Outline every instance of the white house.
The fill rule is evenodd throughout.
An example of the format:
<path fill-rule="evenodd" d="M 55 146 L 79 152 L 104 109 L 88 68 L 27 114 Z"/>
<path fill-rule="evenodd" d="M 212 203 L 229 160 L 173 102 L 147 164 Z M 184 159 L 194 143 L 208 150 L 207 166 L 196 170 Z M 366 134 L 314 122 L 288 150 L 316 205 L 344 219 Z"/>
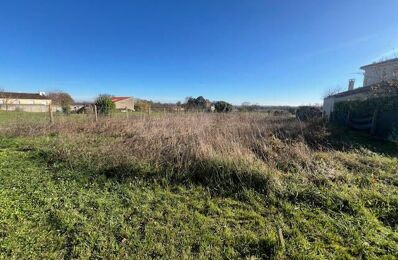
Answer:
<path fill-rule="evenodd" d="M 34 112 L 48 112 L 51 101 L 52 103 L 51 99 L 46 96 L 44 92 L 34 93 L 27 93 L 5 92 L 0 92 L 0 110 L 10 111 L 14 111 L 19 110 L 17 111 Z"/>
<path fill-rule="evenodd" d="M 378 90 L 381 88 L 385 88 L 387 89 L 391 87 L 389 84 L 380 84 L 383 82 L 398 80 L 398 58 L 388 60 L 371 64 L 361 67 L 362 70 L 364 70 L 364 80 L 363 87 L 358 88 L 354 90 L 354 82 L 350 80 L 349 86 L 347 91 L 328 96 L 329 97 L 324 98 L 323 111 L 325 117 L 329 119 L 331 114 L 334 109 L 334 104 L 341 101 L 346 101 L 363 100 L 367 99 L 375 93 L 376 85 Z M 388 95 L 392 92 L 387 91 L 386 90 L 384 94 L 379 91 L 377 95 Z"/>
<path fill-rule="evenodd" d="M 383 81 L 393 80 L 397 80 L 398 78 L 398 58 L 394 58 L 396 59 L 392 59 L 367 65 L 361 67 L 362 70 L 364 70 L 364 81 L 363 86 L 366 86 L 375 84 L 379 83 Z"/>

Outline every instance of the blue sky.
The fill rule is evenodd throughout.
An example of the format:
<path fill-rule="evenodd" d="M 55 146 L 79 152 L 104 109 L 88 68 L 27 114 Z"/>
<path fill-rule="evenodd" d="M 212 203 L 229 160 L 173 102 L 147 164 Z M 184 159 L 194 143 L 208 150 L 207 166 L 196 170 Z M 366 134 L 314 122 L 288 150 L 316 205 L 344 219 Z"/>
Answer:
<path fill-rule="evenodd" d="M 349 78 L 357 78 L 357 86 L 362 84 L 359 67 L 385 57 L 393 57 L 398 51 L 398 0 L 316 0 L 308 1 L 286 0 L 238 0 L 156 1 L 152 0 L 132 1 L 62 1 L 27 1 L 9 0 L 0 2 L 0 88 L 10 91 L 31 92 L 57 90 L 68 91 L 76 100 L 89 100 L 102 93 L 151 99 L 164 102 L 183 101 L 185 97 L 202 95 L 212 100 L 224 100 L 237 104 L 246 101 L 269 105 L 288 104 L 292 105 L 320 103 L 327 89 L 346 88 Z"/>

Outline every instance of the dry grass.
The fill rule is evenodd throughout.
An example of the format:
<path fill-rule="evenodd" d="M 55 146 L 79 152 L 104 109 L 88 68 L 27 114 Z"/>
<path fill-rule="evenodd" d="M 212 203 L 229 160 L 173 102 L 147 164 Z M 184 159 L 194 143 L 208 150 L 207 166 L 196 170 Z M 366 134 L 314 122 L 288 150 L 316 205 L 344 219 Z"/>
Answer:
<path fill-rule="evenodd" d="M 3 179 L 12 188 L 17 178 L 22 188 L 16 203 L 11 188 L 3 200 L 11 205 L 15 203 L 35 207 L 37 200 L 42 201 L 37 217 L 44 228 L 37 231 L 37 236 L 45 237 L 47 230 L 67 230 L 57 237 L 70 242 L 64 244 L 56 243 L 55 254 L 80 256 L 85 255 L 120 256 L 125 253 L 129 256 L 153 257 L 182 256 L 182 244 L 187 257 L 220 258 L 306 258 L 377 258 L 383 256 L 392 258 L 398 254 L 398 192 L 398 159 L 376 151 L 389 144 L 364 138 L 370 146 L 360 140 L 360 135 L 340 134 L 339 138 L 349 140 L 357 149 L 343 149 L 347 144 L 335 140 L 330 129 L 322 122 L 302 123 L 291 117 L 280 117 L 250 113 L 230 114 L 172 114 L 148 116 L 133 116 L 129 119 L 102 118 L 95 124 L 91 118 L 79 120 L 64 118 L 51 125 L 42 122 L 9 124 L 0 130 L 0 146 L 10 149 L 2 163 L 10 168 Z M 32 185 L 24 176 L 26 159 L 15 165 L 8 158 L 26 151 L 30 152 L 52 173 L 41 175 L 41 168 L 32 173 Z M 115 222 L 117 229 L 114 236 L 108 232 L 109 220 L 120 216 L 125 217 Z M 4 215 L 4 222 L 10 231 L 20 223 Z M 24 190 L 30 190 L 35 195 L 38 188 L 41 194 L 36 200 L 23 197 Z M 55 199 L 61 206 L 54 210 L 52 197 L 60 193 L 61 201 Z M 149 234 L 135 229 L 147 225 L 153 228 Z M 278 238 L 278 229 L 282 230 L 286 245 L 282 246 Z M 6 250 L 18 249 L 18 243 L 10 240 Z M 163 195 L 165 190 L 179 199 L 171 201 Z M 22 174 L 12 178 L 12 167 L 17 167 Z M 105 243 L 96 241 L 95 236 L 105 237 Z M 148 197 L 157 201 L 148 207 Z M 97 199 L 92 215 L 92 197 Z M 16 214 L 11 206 L 6 212 Z M 133 209 L 142 204 L 143 208 L 138 211 Z M 17 235 L 9 235 L 10 239 L 17 239 Z M 130 238 L 125 242 L 120 236 Z M 190 224 L 181 228 L 187 220 Z M 104 246 L 98 249 L 97 243 Z M 182 217 L 176 222 L 176 216 Z M 378 149 L 367 149 L 373 146 Z"/>
<path fill-rule="evenodd" d="M 110 172 L 116 177 L 125 176 L 139 164 L 148 164 L 155 172 L 161 172 L 177 181 L 192 180 L 216 186 L 253 185 L 261 189 L 264 181 L 269 179 L 269 172 L 277 173 L 281 171 L 311 171 L 313 164 L 313 154 L 306 140 L 311 134 L 311 145 L 319 145 L 327 134 L 321 121 L 314 131 L 314 124 L 308 125 L 290 117 L 274 117 L 263 114 L 247 114 L 170 114 L 158 117 L 136 117 L 128 120 L 103 118 L 97 123 L 63 119 L 52 125 L 40 123 L 32 124 L 17 123 L 2 131 L 11 136 L 51 136 L 52 157 L 66 161 L 72 167 L 84 167 L 95 171 Z"/>

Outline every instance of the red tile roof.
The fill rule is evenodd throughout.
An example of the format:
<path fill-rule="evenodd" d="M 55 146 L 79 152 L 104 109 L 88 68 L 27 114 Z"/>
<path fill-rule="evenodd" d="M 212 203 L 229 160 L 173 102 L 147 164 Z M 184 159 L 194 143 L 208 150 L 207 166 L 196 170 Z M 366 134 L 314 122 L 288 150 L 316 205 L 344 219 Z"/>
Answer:
<path fill-rule="evenodd" d="M 117 102 L 131 98 L 129 97 L 112 97 L 112 102 Z"/>

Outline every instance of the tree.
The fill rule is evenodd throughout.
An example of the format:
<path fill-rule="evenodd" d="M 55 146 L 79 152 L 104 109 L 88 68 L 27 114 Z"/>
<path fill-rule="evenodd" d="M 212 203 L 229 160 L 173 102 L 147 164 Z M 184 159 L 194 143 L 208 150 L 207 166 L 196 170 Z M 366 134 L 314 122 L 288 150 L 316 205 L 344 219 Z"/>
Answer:
<path fill-rule="evenodd" d="M 204 96 L 200 96 L 196 98 L 191 97 L 187 97 L 186 99 L 186 103 L 185 105 L 187 109 L 198 110 L 208 110 L 208 112 L 211 108 L 212 103 L 208 100 L 203 97 Z"/>
<path fill-rule="evenodd" d="M 326 98 L 336 94 L 342 92 L 342 90 L 340 86 L 336 86 L 335 88 L 331 88 L 326 91 L 324 95 L 324 98 Z"/>
<path fill-rule="evenodd" d="M 136 111 L 145 112 L 149 112 L 151 108 L 151 103 L 147 101 L 143 100 L 137 100 L 137 103 L 136 101 L 135 107 Z"/>
<path fill-rule="evenodd" d="M 95 104 L 97 107 L 98 113 L 102 115 L 108 115 L 116 108 L 115 104 L 112 100 L 111 96 L 106 94 L 101 94 L 103 95 L 99 95 L 95 102 Z"/>
<path fill-rule="evenodd" d="M 56 92 L 50 92 L 48 95 L 48 96 L 52 101 L 53 104 L 61 106 L 63 112 L 67 114 L 71 113 L 70 112 L 70 107 L 74 102 L 73 98 L 67 93 L 66 92 L 58 91 Z"/>
<path fill-rule="evenodd" d="M 215 110 L 218 112 L 231 112 L 233 108 L 234 107 L 230 104 L 224 101 L 218 101 L 216 102 L 215 103 Z"/>
<path fill-rule="evenodd" d="M 2 99 L 2 102 L 0 104 L 0 109 L 3 105 L 5 106 L 5 110 L 7 111 L 9 110 L 9 106 L 12 105 L 15 100 L 15 99 L 12 98 L 12 93 L 4 91 L 3 89 L 0 89 L 0 99 Z"/>

